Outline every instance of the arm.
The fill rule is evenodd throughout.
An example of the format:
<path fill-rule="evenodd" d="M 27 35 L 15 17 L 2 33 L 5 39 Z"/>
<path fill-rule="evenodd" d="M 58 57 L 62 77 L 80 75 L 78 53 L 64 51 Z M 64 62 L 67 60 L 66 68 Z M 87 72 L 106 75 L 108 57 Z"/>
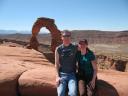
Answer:
<path fill-rule="evenodd" d="M 96 60 L 92 60 L 94 61 L 90 61 L 92 62 L 92 66 L 94 71 L 92 81 L 90 82 L 93 88 L 95 88 L 95 82 L 97 75 L 97 64 Z"/>
<path fill-rule="evenodd" d="M 95 80 L 97 76 L 97 64 L 96 60 L 94 60 L 92 61 L 93 71 L 94 69 L 93 79 Z"/>
<path fill-rule="evenodd" d="M 59 70 L 60 66 L 59 59 L 59 55 L 56 47 L 55 54 L 55 62 L 56 74 L 56 83 L 58 87 L 60 79 L 59 74 Z"/>

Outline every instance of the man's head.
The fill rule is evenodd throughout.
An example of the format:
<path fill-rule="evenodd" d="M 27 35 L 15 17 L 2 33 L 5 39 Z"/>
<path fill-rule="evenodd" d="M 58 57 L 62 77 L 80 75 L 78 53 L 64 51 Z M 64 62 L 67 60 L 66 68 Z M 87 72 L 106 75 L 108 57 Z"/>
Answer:
<path fill-rule="evenodd" d="M 63 32 L 61 37 L 64 44 L 70 44 L 71 42 L 71 32 L 67 31 L 65 31 Z"/>

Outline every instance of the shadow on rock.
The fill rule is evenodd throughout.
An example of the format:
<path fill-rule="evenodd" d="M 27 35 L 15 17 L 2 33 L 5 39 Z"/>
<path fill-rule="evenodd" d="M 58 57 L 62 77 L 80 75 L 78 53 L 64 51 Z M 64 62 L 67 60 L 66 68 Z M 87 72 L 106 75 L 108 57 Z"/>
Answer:
<path fill-rule="evenodd" d="M 54 53 L 43 53 L 43 54 L 46 58 L 47 60 L 53 64 L 54 64 L 55 60 L 54 57 Z"/>
<path fill-rule="evenodd" d="M 57 92 L 56 94 L 57 90 L 56 92 L 56 87 L 50 86 L 36 86 L 32 87 L 33 86 L 29 87 L 25 87 L 27 88 L 23 87 L 20 88 L 21 96 L 57 96 Z"/>
<path fill-rule="evenodd" d="M 97 80 L 97 86 L 96 84 L 97 88 L 96 95 L 94 96 L 119 96 L 118 92 L 117 91 L 112 85 L 107 82 L 103 80 Z"/>
<path fill-rule="evenodd" d="M 55 61 L 54 54 L 51 50 L 51 47 L 48 45 L 40 44 L 39 49 L 38 47 L 38 51 L 44 55 L 48 61 L 52 63 L 53 65 Z"/>

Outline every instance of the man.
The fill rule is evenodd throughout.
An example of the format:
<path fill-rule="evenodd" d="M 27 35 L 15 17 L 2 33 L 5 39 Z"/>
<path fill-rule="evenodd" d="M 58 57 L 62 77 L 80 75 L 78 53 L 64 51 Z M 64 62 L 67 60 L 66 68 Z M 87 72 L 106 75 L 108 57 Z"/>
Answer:
<path fill-rule="evenodd" d="M 69 93 L 68 91 L 68 95 L 71 96 L 77 96 L 77 82 L 75 74 L 76 72 L 76 57 L 77 47 L 75 45 L 71 44 L 71 33 L 67 31 L 66 30 L 63 34 L 62 32 L 62 38 L 61 36 L 63 43 L 64 44 L 62 44 L 56 48 L 55 53 L 55 65 L 56 71 L 57 75 L 56 73 L 56 78 L 57 90 L 58 96 L 65 96 L 65 94 L 68 86 Z"/>

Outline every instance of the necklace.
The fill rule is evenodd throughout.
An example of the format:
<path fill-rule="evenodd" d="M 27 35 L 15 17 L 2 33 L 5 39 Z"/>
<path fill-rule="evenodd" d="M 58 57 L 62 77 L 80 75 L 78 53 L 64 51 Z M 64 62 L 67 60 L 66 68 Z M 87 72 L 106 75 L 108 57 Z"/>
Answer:
<path fill-rule="evenodd" d="M 82 59 L 83 61 L 87 61 L 87 57 L 86 59 L 85 55 L 82 55 Z"/>

